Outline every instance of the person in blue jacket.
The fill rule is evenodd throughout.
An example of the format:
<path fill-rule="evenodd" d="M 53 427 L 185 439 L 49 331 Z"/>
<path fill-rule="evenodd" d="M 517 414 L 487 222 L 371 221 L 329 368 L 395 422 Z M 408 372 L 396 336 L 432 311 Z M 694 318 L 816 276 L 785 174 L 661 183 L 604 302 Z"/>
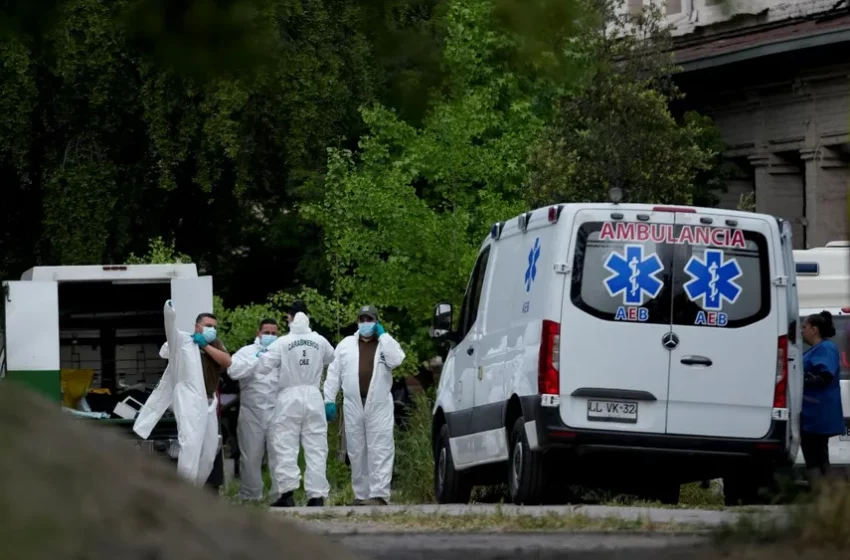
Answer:
<path fill-rule="evenodd" d="M 801 447 L 811 485 L 817 484 L 830 468 L 829 460 L 828 441 L 830 437 L 845 434 L 845 427 L 840 392 L 840 356 L 837 346 L 830 340 L 836 333 L 831 314 L 827 310 L 808 316 L 802 324 L 802 338 L 811 347 L 803 354 L 804 384 L 804 393 L 801 420 Z"/>

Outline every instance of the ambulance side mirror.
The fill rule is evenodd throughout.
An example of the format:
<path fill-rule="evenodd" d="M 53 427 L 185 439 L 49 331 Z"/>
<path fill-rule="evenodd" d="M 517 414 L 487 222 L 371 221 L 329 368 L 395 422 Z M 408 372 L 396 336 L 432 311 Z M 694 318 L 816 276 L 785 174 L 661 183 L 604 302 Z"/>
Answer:
<path fill-rule="evenodd" d="M 431 338 L 440 339 L 450 338 L 452 333 L 453 317 L 453 307 L 451 303 L 445 302 L 441 302 L 435 306 L 432 322 L 432 326 L 430 334 Z"/>

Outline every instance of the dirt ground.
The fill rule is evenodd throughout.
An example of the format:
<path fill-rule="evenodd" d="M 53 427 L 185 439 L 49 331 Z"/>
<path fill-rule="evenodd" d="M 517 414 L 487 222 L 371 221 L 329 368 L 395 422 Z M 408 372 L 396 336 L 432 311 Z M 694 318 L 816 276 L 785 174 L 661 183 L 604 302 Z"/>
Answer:
<path fill-rule="evenodd" d="M 98 560 L 181 560 L 302 558 L 344 560 L 355 556 L 338 545 L 298 529 L 290 522 L 269 519 L 264 513 L 230 505 L 202 489 L 193 488 L 179 480 L 172 468 L 135 450 L 117 431 L 87 424 L 60 411 L 57 406 L 5 382 L 0 382 L 0 537 L 4 558 Z"/>
<path fill-rule="evenodd" d="M 205 560 L 224 559 L 265 560 L 296 558 L 345 560 L 355 558 L 355 553 L 334 542 L 341 540 L 298 528 L 291 522 L 255 509 L 231 505 L 202 489 L 193 488 L 181 481 L 171 467 L 139 452 L 116 430 L 92 425 L 61 412 L 58 406 L 6 382 L 0 382 L 0 537 L 4 558 L 98 560 Z M 652 550 L 653 557 L 704 560 L 727 558 L 746 560 L 828 560 L 847 557 L 846 551 L 796 549 L 790 544 L 771 546 L 737 546 L 731 550 L 666 548 Z M 537 558 L 638 558 L 633 553 L 620 556 L 618 551 L 555 551 L 533 556 Z M 347 543 L 360 551 L 359 557 L 386 558 L 395 556 L 389 543 L 384 551 L 376 541 L 365 547 Z M 492 555 L 446 550 L 441 557 L 488 558 L 523 558 L 516 549 Z"/>

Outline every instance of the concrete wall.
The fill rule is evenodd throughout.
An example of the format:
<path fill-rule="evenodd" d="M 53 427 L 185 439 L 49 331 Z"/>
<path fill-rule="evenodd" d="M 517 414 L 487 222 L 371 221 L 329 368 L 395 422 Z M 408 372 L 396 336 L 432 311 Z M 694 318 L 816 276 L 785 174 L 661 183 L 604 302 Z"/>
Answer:
<path fill-rule="evenodd" d="M 692 109 L 713 116 L 728 145 L 728 155 L 742 170 L 741 176 L 729 182 L 728 191 L 721 196 L 721 207 L 737 208 L 742 195 L 754 194 L 756 210 L 793 220 L 796 248 L 823 246 L 828 241 L 847 238 L 847 202 L 850 177 L 850 46 L 842 44 L 717 68 L 676 77 L 687 96 L 684 109 Z M 761 30 L 768 25 L 827 12 L 837 6 L 837 0 L 625 0 L 623 9 L 636 11 L 652 1 L 666 8 L 668 21 L 681 48 L 723 40 L 716 34 L 752 29 Z"/>
<path fill-rule="evenodd" d="M 756 210 L 794 220 L 795 248 L 823 246 L 828 241 L 845 238 L 847 230 L 846 205 L 850 173 L 850 64 L 843 66 L 801 71 L 796 78 L 773 83 L 736 89 L 710 97 L 699 109 L 713 116 L 728 145 L 728 155 L 735 160 L 744 171 L 744 177 L 731 182 L 721 202 L 724 207 L 735 208 L 742 193 L 755 191 Z"/>

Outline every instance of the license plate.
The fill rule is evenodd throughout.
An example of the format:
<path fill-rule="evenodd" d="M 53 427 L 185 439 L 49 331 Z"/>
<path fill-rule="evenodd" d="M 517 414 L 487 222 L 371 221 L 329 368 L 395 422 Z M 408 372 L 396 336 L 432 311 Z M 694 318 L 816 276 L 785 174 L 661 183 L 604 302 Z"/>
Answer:
<path fill-rule="evenodd" d="M 587 417 L 589 421 L 613 422 L 622 423 L 637 423 L 638 415 L 638 402 L 589 400 L 587 404 Z"/>

